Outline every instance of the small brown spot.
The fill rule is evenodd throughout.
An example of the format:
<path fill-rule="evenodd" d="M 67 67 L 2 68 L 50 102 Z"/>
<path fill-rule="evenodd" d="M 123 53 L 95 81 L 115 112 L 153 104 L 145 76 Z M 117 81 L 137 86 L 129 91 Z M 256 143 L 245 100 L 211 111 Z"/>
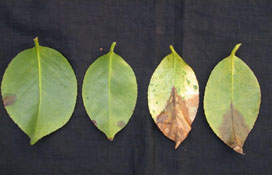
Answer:
<path fill-rule="evenodd" d="M 108 138 L 109 141 L 113 141 L 113 138 Z"/>
<path fill-rule="evenodd" d="M 15 103 L 16 99 L 16 96 L 13 94 L 6 94 L 8 95 L 4 95 L 3 98 L 3 102 L 4 106 L 9 106 Z"/>
<path fill-rule="evenodd" d="M 98 49 L 101 51 L 103 51 L 103 48 Z"/>
<path fill-rule="evenodd" d="M 123 121 L 119 121 L 117 124 L 118 127 L 123 128 L 125 126 L 125 122 Z"/>
<path fill-rule="evenodd" d="M 230 147 L 235 151 L 241 154 L 244 154 L 242 148 L 247 137 L 250 131 L 250 130 L 247 126 L 241 113 L 231 104 L 229 110 L 227 111 L 226 112 L 223 117 L 223 120 L 219 128 L 219 135 L 222 140 Z"/>
<path fill-rule="evenodd" d="M 97 124 L 96 120 L 91 120 L 96 127 L 97 125 Z"/>

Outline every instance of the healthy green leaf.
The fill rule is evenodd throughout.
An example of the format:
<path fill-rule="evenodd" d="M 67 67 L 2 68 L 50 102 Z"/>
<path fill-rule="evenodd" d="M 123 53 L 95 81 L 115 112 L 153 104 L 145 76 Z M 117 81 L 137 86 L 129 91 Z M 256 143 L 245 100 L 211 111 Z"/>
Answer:
<path fill-rule="evenodd" d="M 199 93 L 198 82 L 194 72 L 191 68 L 176 52 L 172 46 L 170 46 L 172 53 L 168 55 L 164 58 L 156 69 L 152 76 L 148 89 L 148 103 L 150 112 L 153 119 L 163 134 L 170 139 L 176 142 L 176 150 L 180 143 L 186 138 L 189 133 L 191 129 L 191 125 L 196 115 L 198 107 L 199 99 Z"/>
<path fill-rule="evenodd" d="M 31 145 L 35 144 L 38 140 L 64 126 L 70 118 L 74 109 L 76 101 L 77 89 L 77 83 L 75 75 L 70 65 L 64 56 L 56 50 L 46 47 L 40 46 L 38 42 L 38 38 L 34 38 L 35 48 L 28 49 L 21 52 L 11 61 L 5 72 L 2 82 L 1 88 L 4 106 L 12 119 L 31 139 Z"/>
<path fill-rule="evenodd" d="M 106 135 L 109 140 L 113 140 L 116 133 L 126 126 L 130 118 L 133 113 L 135 107 L 137 96 L 137 84 L 135 75 L 131 67 L 124 61 L 122 57 L 114 53 L 114 48 L 117 42 L 113 42 L 110 49 L 109 53 L 106 54 L 98 58 L 94 63 L 90 65 L 84 77 L 82 93 L 84 105 L 87 112 L 90 118 L 97 128 L 102 131 Z"/>
<path fill-rule="evenodd" d="M 207 83 L 204 99 L 204 107 L 207 120 L 211 128 L 220 139 L 231 148 L 237 152 L 243 154 L 243 145 L 257 118 L 260 106 L 261 96 L 259 84 L 254 74 L 248 66 L 239 58 L 235 54 L 241 44 L 237 44 L 231 53 L 231 55 L 221 61 L 216 65 L 211 74 Z"/>

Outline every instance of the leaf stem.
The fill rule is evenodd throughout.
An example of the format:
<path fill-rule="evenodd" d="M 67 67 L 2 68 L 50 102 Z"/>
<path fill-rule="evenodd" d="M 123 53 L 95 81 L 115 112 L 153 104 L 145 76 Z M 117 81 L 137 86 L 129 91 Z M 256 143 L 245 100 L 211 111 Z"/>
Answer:
<path fill-rule="evenodd" d="M 34 40 L 34 44 L 36 49 L 36 52 L 39 48 L 39 46 L 38 37 L 36 37 L 32 40 Z"/>
<path fill-rule="evenodd" d="M 241 43 L 238 44 L 237 43 L 231 53 L 231 56 L 235 56 L 235 55 L 237 51 L 241 45 Z"/>
<path fill-rule="evenodd" d="M 173 46 L 174 45 L 170 45 L 169 47 L 172 53 L 177 54 Z"/>
<path fill-rule="evenodd" d="M 110 52 L 114 52 L 114 49 L 116 45 L 116 42 L 113 42 L 110 48 Z"/>

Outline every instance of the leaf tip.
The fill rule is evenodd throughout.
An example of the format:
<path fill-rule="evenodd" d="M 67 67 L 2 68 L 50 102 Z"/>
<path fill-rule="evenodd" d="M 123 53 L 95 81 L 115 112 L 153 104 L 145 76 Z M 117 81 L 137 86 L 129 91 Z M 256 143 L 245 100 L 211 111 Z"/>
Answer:
<path fill-rule="evenodd" d="M 243 148 L 237 145 L 234 147 L 233 146 L 233 150 L 237 152 L 238 153 L 243 154 L 241 155 L 245 155 L 244 151 L 243 153 Z"/>
<path fill-rule="evenodd" d="M 237 51 L 240 47 L 242 44 L 243 43 L 239 43 L 238 45 L 237 43 L 231 53 L 232 57 L 233 56 L 235 55 Z"/>
<path fill-rule="evenodd" d="M 32 147 L 38 140 L 34 138 L 32 139 L 31 137 L 30 144 Z"/>
<path fill-rule="evenodd" d="M 113 42 L 110 48 L 110 52 L 114 52 L 114 49 L 117 43 L 118 42 Z"/>
<path fill-rule="evenodd" d="M 108 137 L 109 142 L 110 141 L 113 141 L 113 137 Z"/>
<path fill-rule="evenodd" d="M 182 141 L 176 141 L 175 150 L 178 148 Z"/>

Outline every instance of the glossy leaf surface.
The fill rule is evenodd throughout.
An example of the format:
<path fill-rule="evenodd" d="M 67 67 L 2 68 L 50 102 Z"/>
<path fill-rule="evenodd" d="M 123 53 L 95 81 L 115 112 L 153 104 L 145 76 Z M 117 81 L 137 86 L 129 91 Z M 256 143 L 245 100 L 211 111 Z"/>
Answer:
<path fill-rule="evenodd" d="M 28 49 L 21 52 L 12 60 L 6 70 L 2 81 L 1 88 L 2 96 L 4 105 L 8 113 L 12 119 L 31 139 L 31 144 L 35 144 L 38 140 L 60 128 L 67 123 L 71 116 L 75 106 L 77 91 L 77 83 L 75 75 L 70 65 L 64 56 L 56 50 L 46 47 L 40 46 L 36 37 L 34 40 L 35 46 L 34 48 Z"/>
<path fill-rule="evenodd" d="M 118 55 L 114 52 L 114 48 L 116 44 L 114 41 L 108 53 L 96 59 L 96 61 L 90 65 L 84 77 L 82 93 L 84 105 L 87 112 L 92 121 L 96 126 L 100 130 L 106 135 L 109 140 L 113 140 L 116 133 L 126 126 L 130 118 L 133 113 L 135 107 L 137 96 L 137 84 L 135 75 L 131 67 Z"/>
<path fill-rule="evenodd" d="M 204 99 L 204 107 L 207 120 L 210 126 L 217 136 L 227 145 L 237 152 L 243 154 L 243 145 L 257 118 L 260 106 L 261 96 L 259 84 L 254 74 L 248 66 L 239 58 L 235 54 L 241 44 L 237 44 L 233 50 L 231 55 L 221 61 L 216 65 L 211 74 L 207 83 Z"/>
<path fill-rule="evenodd" d="M 168 55 L 164 58 L 156 69 L 152 76 L 148 89 L 148 103 L 150 112 L 153 119 L 163 134 L 172 140 L 176 142 L 176 149 L 180 144 L 187 136 L 191 129 L 191 125 L 196 115 L 198 107 L 199 99 L 199 89 L 197 80 L 194 72 L 191 68 L 176 52 L 172 46 L 170 46 L 172 53 Z"/>

